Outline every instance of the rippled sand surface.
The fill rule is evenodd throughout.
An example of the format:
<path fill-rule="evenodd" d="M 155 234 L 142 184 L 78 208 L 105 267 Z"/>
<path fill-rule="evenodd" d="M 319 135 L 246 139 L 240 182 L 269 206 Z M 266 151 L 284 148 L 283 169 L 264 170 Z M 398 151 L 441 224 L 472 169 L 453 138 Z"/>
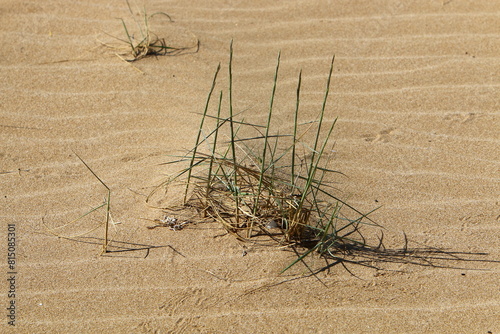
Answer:
<path fill-rule="evenodd" d="M 167 12 L 174 22 L 159 14 L 151 20 L 151 29 L 174 46 L 191 46 L 198 38 L 200 50 L 175 56 L 150 57 L 131 64 L 122 61 L 109 46 L 121 45 L 113 36 L 125 38 L 120 17 L 128 20 L 130 31 L 135 31 L 125 1 L 0 1 L 0 72 L 0 213 L 3 236 L 9 223 L 16 225 L 16 325 L 13 329 L 2 316 L 1 332 L 38 333 L 484 333 L 500 331 L 500 223 L 500 3 L 493 1 L 306 1 L 147 1 L 148 13 Z M 303 70 L 302 118 L 313 121 L 320 109 L 331 57 L 336 57 L 326 117 L 329 122 L 336 117 L 334 167 L 349 177 L 339 179 L 339 194 L 364 211 L 383 206 L 371 216 L 383 226 L 387 248 L 404 246 L 404 232 L 415 250 L 436 247 L 458 255 L 463 261 L 435 259 L 426 266 L 377 262 L 386 271 L 348 265 L 354 277 L 339 264 L 315 276 L 298 278 L 309 271 L 299 264 L 288 275 L 278 276 L 280 270 L 294 259 L 294 253 L 242 245 L 213 226 L 188 228 L 175 232 L 165 228 L 147 229 L 162 213 L 144 205 L 145 196 L 173 170 L 168 156 L 191 148 L 217 63 L 222 63 L 221 81 L 226 81 L 230 39 L 234 39 L 234 95 L 236 111 L 247 110 L 253 122 L 265 122 L 277 53 L 281 51 L 281 66 L 275 112 L 279 131 L 292 129 L 295 87 L 299 70 Z M 100 256 L 102 230 L 96 217 L 64 226 L 104 200 L 106 192 L 75 155 L 76 151 L 112 190 L 111 256 Z M 57 238 L 47 228 L 64 237 L 72 237 L 96 227 L 95 231 L 78 238 Z M 2 309 L 8 306 L 7 285 L 3 285 Z M 2 255 L 7 253 L 6 237 L 1 239 Z M 9 272 L 3 258 L 3 278 Z"/>

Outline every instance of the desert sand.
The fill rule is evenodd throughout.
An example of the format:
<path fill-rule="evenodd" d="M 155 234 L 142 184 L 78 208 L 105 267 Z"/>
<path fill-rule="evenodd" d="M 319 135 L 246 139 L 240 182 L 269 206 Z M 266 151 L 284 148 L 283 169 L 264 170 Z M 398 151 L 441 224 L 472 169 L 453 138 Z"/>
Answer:
<path fill-rule="evenodd" d="M 188 47 L 199 40 L 199 51 L 172 56 L 148 57 L 133 63 L 123 62 L 109 46 L 125 46 L 114 37 L 126 38 L 120 18 L 131 20 L 125 1 L 0 1 L 0 65 L 2 76 L 0 84 L 0 198 L 2 273 L 2 333 L 500 333 L 500 3 L 496 1 L 435 0 L 423 1 L 222 1 L 147 1 L 147 12 L 167 12 L 173 22 L 160 15 L 151 20 L 151 29 L 171 46 Z M 277 53 L 281 51 L 281 67 L 275 113 L 280 119 L 278 129 L 290 129 L 297 73 L 303 69 L 302 117 L 314 119 L 319 111 L 331 57 L 336 56 L 326 119 L 339 118 L 333 137 L 337 144 L 332 155 L 334 167 L 347 175 L 338 182 L 339 196 L 366 212 L 380 206 L 371 217 L 384 227 L 385 247 L 395 249 L 404 245 L 404 233 L 414 248 L 436 247 L 461 257 L 455 261 L 432 259 L 428 266 L 377 262 L 378 269 L 337 265 L 312 277 L 301 263 L 281 276 L 280 271 L 296 257 L 291 251 L 243 245 L 215 225 L 189 226 L 179 232 L 162 227 L 148 229 L 163 213 L 145 205 L 145 196 L 177 168 L 161 164 L 192 147 L 216 65 L 222 63 L 221 81 L 226 81 L 230 39 L 234 40 L 234 95 L 236 111 L 248 109 L 256 123 L 265 121 Z M 96 218 L 68 223 L 104 201 L 106 190 L 77 158 L 76 152 L 111 189 L 110 254 L 101 257 L 103 226 Z M 7 267 L 9 225 L 15 230 L 15 266 Z M 14 327 L 9 322 L 7 306 L 15 300 Z M 7 280 L 14 275 L 15 296 L 9 297 Z"/>

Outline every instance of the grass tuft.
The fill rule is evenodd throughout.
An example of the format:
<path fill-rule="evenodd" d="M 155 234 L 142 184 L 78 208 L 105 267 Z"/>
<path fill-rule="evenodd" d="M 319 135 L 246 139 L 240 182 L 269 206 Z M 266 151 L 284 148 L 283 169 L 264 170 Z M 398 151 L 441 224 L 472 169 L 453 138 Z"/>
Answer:
<path fill-rule="evenodd" d="M 141 10 L 133 10 L 129 0 L 125 0 L 127 5 L 128 10 L 134 22 L 135 27 L 132 31 L 123 18 L 120 19 L 125 33 L 125 38 L 113 37 L 126 45 L 126 52 L 120 54 L 116 53 L 119 58 L 128 62 L 134 62 L 149 56 L 177 55 L 189 50 L 195 50 L 192 52 L 197 52 L 199 48 L 199 41 L 197 38 L 194 46 L 186 47 L 177 47 L 168 44 L 165 38 L 161 38 L 152 31 L 150 25 L 150 20 L 156 16 L 164 16 L 169 22 L 173 22 L 172 18 L 167 13 L 161 12 L 156 12 L 152 14 L 148 14 L 145 7 Z M 116 49 L 105 42 L 101 44 Z"/>
<path fill-rule="evenodd" d="M 359 229 L 364 225 L 376 225 L 367 216 L 333 194 L 334 188 L 329 181 L 331 174 L 340 173 L 328 167 L 330 141 L 336 121 L 325 116 L 334 62 L 333 56 L 328 76 L 322 106 L 317 119 L 313 122 L 301 123 L 299 114 L 302 70 L 298 77 L 293 128 L 290 134 L 283 134 L 273 131 L 273 109 L 279 78 L 280 53 L 277 59 L 266 124 L 261 125 L 238 119 L 233 110 L 233 95 L 232 74 L 233 47 L 231 41 L 228 68 L 228 110 L 224 117 L 222 112 L 223 92 L 219 93 L 216 116 L 209 113 L 211 98 L 216 90 L 220 63 L 215 73 L 200 124 L 194 147 L 186 154 L 169 163 L 182 164 L 186 166 L 172 176 L 153 192 L 161 188 L 183 185 L 184 189 L 182 204 L 167 207 L 166 211 L 195 210 L 200 221 L 217 221 L 229 233 L 243 241 L 293 247 L 299 257 L 283 270 L 284 272 L 313 253 L 332 260 L 342 257 L 347 248 L 362 248 L 367 244 Z M 304 141 L 309 131 L 312 138 L 311 143 Z M 345 210 L 353 217 L 347 217 Z"/>

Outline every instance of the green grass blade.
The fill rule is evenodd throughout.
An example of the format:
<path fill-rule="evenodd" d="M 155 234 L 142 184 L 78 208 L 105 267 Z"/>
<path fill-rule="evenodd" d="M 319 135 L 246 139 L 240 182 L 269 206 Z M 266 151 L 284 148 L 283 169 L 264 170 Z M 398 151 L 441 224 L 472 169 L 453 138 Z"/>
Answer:
<path fill-rule="evenodd" d="M 190 183 L 190 179 L 195 158 L 199 144 L 202 131 L 204 123 L 208 109 L 211 97 L 214 90 L 216 84 L 217 76 L 220 70 L 220 64 L 218 64 L 212 83 L 212 85 L 209 93 L 207 99 L 204 111 L 197 135 L 195 146 L 193 152 L 192 159 L 190 163 L 190 167 L 188 172 L 187 181 L 184 197 L 183 202 L 186 204 L 188 191 Z"/>
<path fill-rule="evenodd" d="M 323 100 L 322 108 L 320 114 L 320 118 L 319 118 L 317 131 L 315 139 L 315 143 L 313 148 L 312 155 L 310 163 L 310 168 L 311 170 L 315 160 L 315 154 L 316 154 L 323 121 L 327 101 L 329 93 L 332 73 L 335 56 L 333 56 L 331 63 L 330 69 L 327 82 L 324 99 Z"/>
<path fill-rule="evenodd" d="M 301 84 L 302 70 L 300 70 L 299 75 L 296 94 L 296 107 L 294 117 L 293 143 L 292 144 L 292 155 L 291 160 L 292 158 L 291 167 L 291 184 L 295 184 L 295 164 L 296 152 L 297 136 L 298 116 L 300 101 L 300 94 Z"/>
<path fill-rule="evenodd" d="M 329 73 L 324 97 L 319 119 L 318 126 L 315 138 L 315 143 L 312 151 L 312 155 L 310 159 L 310 165 L 308 171 L 308 179 L 304 188 L 302 192 L 301 200 L 300 200 L 298 212 L 300 212 L 303 205 L 305 199 L 309 193 L 309 189 L 314 178 L 315 173 L 322 154 L 317 151 L 324 115 L 326 107 L 326 103 L 328 98 L 334 61 L 335 57 L 333 55 L 332 59 Z M 332 125 L 324 143 L 326 144 L 335 124 L 336 120 Z M 316 159 L 316 154 L 319 154 L 319 158 Z M 323 149 L 320 151 L 323 151 L 324 147 L 323 145 Z"/>
<path fill-rule="evenodd" d="M 267 122 L 263 149 L 261 161 L 261 169 L 257 193 L 255 197 L 254 212 L 255 216 L 257 206 L 258 208 L 258 203 L 262 189 L 262 182 L 266 168 L 266 159 L 269 133 L 272 116 L 274 100 L 276 92 L 277 80 L 279 69 L 281 52 L 278 52 L 277 63 L 275 71 L 272 94 L 271 96 Z"/>
<path fill-rule="evenodd" d="M 107 253 L 108 239 L 109 224 L 110 216 L 110 207 L 111 191 L 110 189 L 97 175 L 87 164 L 77 153 L 73 151 L 73 152 L 78 158 L 86 167 L 93 175 L 107 190 L 106 212 L 105 231 L 103 247 L 103 253 Z"/>
<path fill-rule="evenodd" d="M 126 25 L 123 19 L 121 19 L 122 24 L 124 28 L 126 35 L 127 35 L 128 43 L 129 44 L 132 51 L 132 54 L 135 55 L 135 46 L 131 37 L 129 33 Z"/>
<path fill-rule="evenodd" d="M 212 155 L 210 161 L 208 175 L 207 179 L 206 196 L 208 198 L 212 181 L 213 175 L 212 175 L 214 159 L 215 159 L 218 136 L 220 125 L 221 120 L 220 119 L 221 107 L 222 103 L 223 93 L 224 92 L 220 91 L 217 116 L 217 122 L 216 131 L 214 137 L 214 142 L 212 146 Z"/>
<path fill-rule="evenodd" d="M 233 49 L 233 40 L 231 40 L 230 47 L 229 70 L 229 104 L 230 124 L 231 140 L 230 147 L 232 152 L 232 156 L 235 169 L 234 172 L 234 187 L 237 191 L 238 187 L 238 179 L 237 162 L 235 146 L 235 135 L 233 119 L 233 108 L 232 89 L 233 91 L 232 82 L 233 84 L 232 75 L 232 71 Z M 236 224 L 239 225 L 239 196 L 237 192 L 235 192 L 236 210 L 235 214 L 236 218 Z"/>

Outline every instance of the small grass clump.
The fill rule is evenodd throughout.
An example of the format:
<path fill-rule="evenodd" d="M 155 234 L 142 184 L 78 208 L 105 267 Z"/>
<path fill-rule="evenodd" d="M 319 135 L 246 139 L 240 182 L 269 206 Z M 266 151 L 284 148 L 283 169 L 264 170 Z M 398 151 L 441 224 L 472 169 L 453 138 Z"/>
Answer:
<path fill-rule="evenodd" d="M 344 254 L 348 246 L 363 248 L 366 240 L 360 232 L 360 226 L 365 223 L 373 224 L 366 216 L 335 195 L 330 176 L 338 172 L 328 167 L 331 135 L 337 119 L 327 120 L 325 113 L 330 87 L 334 58 L 331 63 L 322 105 L 318 118 L 314 122 L 300 123 L 299 118 L 301 83 L 301 71 L 298 77 L 293 127 L 287 135 L 273 132 L 273 110 L 276 93 L 280 63 L 280 55 L 278 55 L 266 124 L 261 125 L 248 122 L 233 110 L 232 64 L 233 50 L 231 42 L 228 70 L 228 111 L 223 115 L 222 109 L 224 97 L 223 90 L 218 95 L 216 114 L 210 115 L 208 111 L 217 85 L 217 78 L 220 71 L 220 63 L 217 68 L 201 119 L 194 146 L 188 153 L 168 163 L 181 164 L 185 166 L 156 189 L 150 196 L 160 189 L 182 185 L 182 203 L 166 207 L 166 211 L 179 213 L 179 210 L 194 210 L 200 221 L 215 221 L 220 223 L 228 233 L 243 241 L 293 247 L 298 255 L 297 260 L 290 264 L 284 271 L 311 254 L 318 253 L 322 256 L 335 259 Z M 355 214 L 355 218 L 348 218 L 343 213 L 344 209 Z M 304 142 L 303 137 L 312 137 L 312 142 Z M 213 124 L 212 129 L 207 129 L 208 122 Z"/>
<path fill-rule="evenodd" d="M 149 56 L 177 55 L 187 50 L 195 48 L 196 53 L 199 47 L 199 41 L 196 39 L 196 45 L 192 47 L 176 47 L 169 45 L 165 39 L 158 36 L 150 29 L 150 20 L 156 16 L 164 16 L 169 22 L 173 22 L 172 18 L 167 13 L 161 12 L 156 12 L 152 14 L 147 13 L 146 8 L 135 11 L 139 14 L 135 13 L 130 4 L 129 0 L 126 0 L 127 6 L 130 14 L 136 26 L 136 34 L 131 33 L 124 19 L 120 19 L 122 23 L 126 37 L 127 38 L 120 38 L 112 36 L 126 45 L 128 51 L 122 54 L 116 54 L 122 59 L 129 62 L 134 62 Z M 110 46 L 107 43 L 102 43 L 106 46 Z M 140 15 L 140 20 L 135 17 Z"/>

